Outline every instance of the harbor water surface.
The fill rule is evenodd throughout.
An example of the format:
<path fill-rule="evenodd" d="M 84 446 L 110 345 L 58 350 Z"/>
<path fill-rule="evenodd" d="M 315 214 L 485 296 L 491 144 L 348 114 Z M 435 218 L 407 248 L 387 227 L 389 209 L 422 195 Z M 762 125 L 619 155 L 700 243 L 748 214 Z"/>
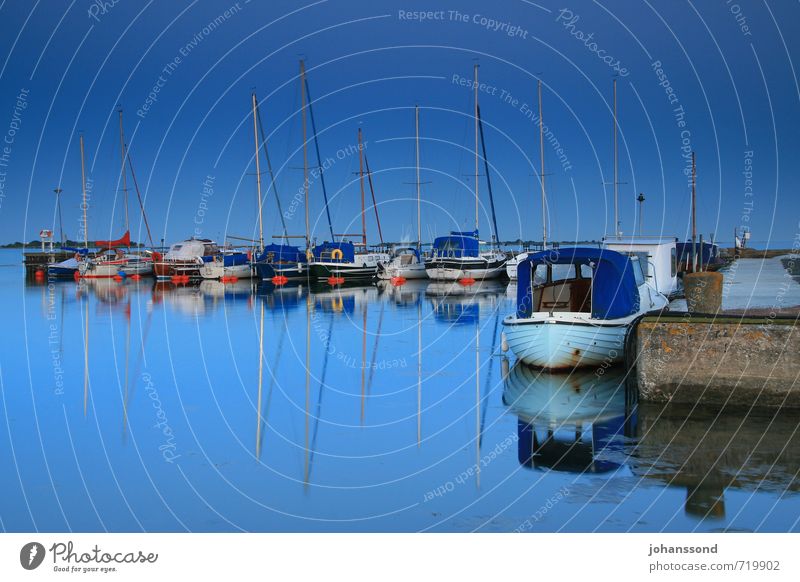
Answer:
<path fill-rule="evenodd" d="M 497 282 L 469 286 L 416 283 L 347 288 L 259 287 L 245 281 L 225 285 L 209 280 L 198 285 L 155 284 L 153 280 L 24 281 L 21 251 L 0 251 L 0 298 L 4 307 L 0 376 L 2 423 L 0 430 L 0 527 L 5 531 L 791 531 L 800 530 L 800 440 L 797 413 L 677 408 L 639 404 L 625 370 L 605 367 L 556 376 L 519 366 L 501 351 L 502 318 L 514 310 L 515 286 Z"/>

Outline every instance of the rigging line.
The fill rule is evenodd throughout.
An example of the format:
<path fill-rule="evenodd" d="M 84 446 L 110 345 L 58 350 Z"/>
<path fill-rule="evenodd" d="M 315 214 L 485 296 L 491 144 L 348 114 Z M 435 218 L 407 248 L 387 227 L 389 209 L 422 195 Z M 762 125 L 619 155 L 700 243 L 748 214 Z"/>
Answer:
<path fill-rule="evenodd" d="M 132 158 L 129 151 L 126 149 L 126 154 L 131 172 L 131 174 L 141 211 L 146 228 L 151 247 L 151 248 L 155 248 L 152 237 L 151 232 L 140 193 L 132 162 Z"/>
<path fill-rule="evenodd" d="M 370 190 L 372 198 L 373 206 L 375 212 L 377 227 L 381 244 L 382 246 L 384 243 L 384 238 L 383 240 L 381 225 L 374 190 L 371 171 L 370 170 L 367 157 L 366 152 L 364 152 L 364 159 L 367 177 Z"/>
<path fill-rule="evenodd" d="M 480 107 L 476 106 L 480 137 L 487 181 L 487 187 L 489 195 L 494 231 L 494 237 L 495 241 L 499 241 L 495 209 L 493 197 L 493 193 L 491 183 L 488 160 L 486 150 L 482 120 L 480 113 Z"/>
<path fill-rule="evenodd" d="M 257 121 L 260 132 L 261 140 L 270 177 L 270 187 L 272 188 L 276 201 L 284 236 L 288 236 L 288 233 L 279 196 L 276 187 L 276 181 L 268 151 L 267 142 L 264 129 L 262 122 L 260 110 L 260 105 L 257 101 L 256 108 Z"/>
<path fill-rule="evenodd" d="M 332 226 L 332 222 L 330 213 L 328 197 L 325 182 L 316 127 L 308 81 L 306 76 L 304 84 L 308 103 L 309 115 L 311 123 L 316 155 L 320 181 L 323 192 L 326 213 L 332 242 L 336 242 Z"/>

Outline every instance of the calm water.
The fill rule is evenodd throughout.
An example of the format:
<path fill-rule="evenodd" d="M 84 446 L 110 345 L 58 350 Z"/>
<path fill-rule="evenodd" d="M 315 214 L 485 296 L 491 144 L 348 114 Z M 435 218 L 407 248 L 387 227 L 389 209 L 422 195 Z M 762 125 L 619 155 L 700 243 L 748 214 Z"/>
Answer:
<path fill-rule="evenodd" d="M 420 531 L 643 531 L 798 530 L 800 453 L 797 414 L 760 415 L 637 405 L 620 369 L 552 376 L 514 365 L 500 350 L 501 319 L 513 310 L 514 288 L 496 284 L 470 290 L 433 284 L 343 289 L 309 293 L 297 288 L 252 290 L 248 281 L 228 286 L 206 281 L 198 287 L 154 286 L 153 281 L 25 284 L 19 251 L 0 251 L 0 301 L 4 307 L 0 368 L 2 417 L 0 432 L 0 525 L 6 531 Z M 263 371 L 259 389 L 259 344 L 263 313 Z"/>

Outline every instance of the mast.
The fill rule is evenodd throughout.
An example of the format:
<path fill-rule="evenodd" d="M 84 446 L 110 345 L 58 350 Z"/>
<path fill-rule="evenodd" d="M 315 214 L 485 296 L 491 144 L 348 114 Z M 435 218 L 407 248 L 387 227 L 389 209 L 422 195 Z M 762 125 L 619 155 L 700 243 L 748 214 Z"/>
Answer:
<path fill-rule="evenodd" d="M 262 199 L 261 190 L 261 179 L 259 155 L 259 140 L 258 127 L 257 104 L 257 99 L 254 91 L 252 95 L 253 123 L 254 133 L 255 158 L 257 185 L 258 207 L 259 233 L 259 242 L 260 250 L 263 250 L 264 246 L 263 225 Z"/>
<path fill-rule="evenodd" d="M 59 186 L 53 190 L 56 195 L 57 201 L 57 210 L 59 223 L 60 239 L 61 244 L 63 247 L 65 240 L 64 241 L 63 225 L 60 198 L 63 191 Z"/>
<path fill-rule="evenodd" d="M 540 150 L 540 171 L 541 193 L 542 218 L 543 224 L 543 249 L 546 250 L 548 237 L 547 220 L 547 209 L 545 187 L 544 158 L 544 143 L 543 120 L 542 97 L 542 83 L 539 79 L 538 84 L 539 118 Z"/>
<path fill-rule="evenodd" d="M 359 126 L 358 131 L 358 140 L 359 162 L 359 175 L 360 179 L 361 201 L 362 235 L 362 244 L 365 251 L 367 247 L 366 221 L 365 212 L 365 195 L 364 172 L 363 155 L 362 130 Z"/>
<path fill-rule="evenodd" d="M 124 204 L 125 222 L 125 229 L 127 233 L 130 230 L 129 223 L 128 198 L 126 163 L 126 149 L 124 140 L 123 123 L 123 112 L 121 107 L 118 112 L 119 116 L 119 127 L 121 150 L 121 169 L 123 185 Z"/>
<path fill-rule="evenodd" d="M 696 175 L 695 152 L 692 150 L 692 179 L 691 202 L 691 218 L 692 232 L 691 236 L 692 246 L 692 272 L 696 271 L 697 254 L 696 243 L 696 239 L 697 235 L 696 230 Z"/>
<path fill-rule="evenodd" d="M 86 190 L 85 167 L 85 163 L 84 144 L 83 135 L 80 135 L 81 172 L 82 180 L 82 206 L 83 216 L 84 238 L 84 247 L 88 250 L 88 234 L 87 211 Z"/>
<path fill-rule="evenodd" d="M 474 130 L 475 136 L 475 212 L 475 231 L 479 231 L 479 185 L 478 181 L 479 169 L 479 157 L 478 148 L 479 144 L 478 103 L 478 65 L 477 62 L 474 66 L 474 114 L 475 126 Z"/>
<path fill-rule="evenodd" d="M 306 96 L 308 91 L 303 88 L 307 88 L 305 74 L 305 68 L 304 61 L 300 60 L 300 67 L 301 89 L 301 98 L 303 145 L 303 153 L 304 175 L 303 185 L 305 204 L 306 250 L 311 248 L 310 240 L 309 205 L 308 157 L 307 146 Z"/>
<path fill-rule="evenodd" d="M 304 61 L 301 61 L 301 70 L 304 80 L 301 90 L 305 89 L 305 93 L 308 101 L 308 107 L 314 141 L 317 163 L 317 167 L 319 174 L 320 183 L 322 188 L 325 205 L 325 209 L 332 241 L 335 241 L 335 236 L 333 230 L 324 175 L 324 170 L 321 158 L 313 109 L 308 82 L 304 75 L 305 71 L 304 65 Z"/>
<path fill-rule="evenodd" d="M 259 131 L 261 139 L 261 143 L 263 147 L 267 164 L 267 168 L 270 176 L 270 185 L 267 189 L 271 188 L 275 197 L 279 216 L 280 216 L 283 233 L 284 238 L 288 238 L 288 233 L 279 195 L 278 194 L 276 185 L 276 181 L 268 151 L 268 146 L 265 133 L 262 122 L 260 112 L 260 107 L 257 106 L 256 109 Z"/>
<path fill-rule="evenodd" d="M 419 108 L 417 104 L 415 107 L 415 136 L 416 172 L 417 207 L 418 250 L 421 247 L 421 197 L 420 174 L 420 159 L 419 136 Z"/>
<path fill-rule="evenodd" d="M 616 237 L 620 237 L 619 226 L 618 192 L 618 132 L 617 109 L 617 81 L 615 77 L 613 80 L 613 97 L 614 119 L 614 229 Z"/>

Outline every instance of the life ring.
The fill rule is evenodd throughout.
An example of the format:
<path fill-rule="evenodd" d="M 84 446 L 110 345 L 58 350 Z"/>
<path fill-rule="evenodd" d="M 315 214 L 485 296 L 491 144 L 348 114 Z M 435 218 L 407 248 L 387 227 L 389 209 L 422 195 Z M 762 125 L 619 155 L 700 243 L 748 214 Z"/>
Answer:
<path fill-rule="evenodd" d="M 331 253 L 331 258 L 334 260 L 339 260 L 343 259 L 343 253 L 341 249 L 334 249 Z"/>
<path fill-rule="evenodd" d="M 74 258 L 76 261 L 80 261 L 81 260 L 81 256 L 79 252 L 76 252 L 74 256 Z"/>

